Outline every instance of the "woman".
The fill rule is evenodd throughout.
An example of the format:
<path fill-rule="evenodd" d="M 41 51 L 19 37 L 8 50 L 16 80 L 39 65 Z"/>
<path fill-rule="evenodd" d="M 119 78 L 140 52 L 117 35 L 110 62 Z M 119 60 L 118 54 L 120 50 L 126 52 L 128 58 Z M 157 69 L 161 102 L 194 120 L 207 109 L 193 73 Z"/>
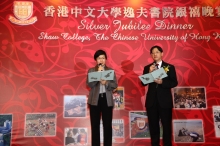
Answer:
<path fill-rule="evenodd" d="M 113 93 L 116 89 L 118 85 L 117 84 L 116 77 L 114 73 L 114 79 L 112 80 L 104 80 L 89 82 L 88 79 L 88 74 L 87 77 L 87 84 L 91 89 L 89 93 L 88 102 L 90 106 L 90 115 L 92 139 L 92 146 L 99 146 L 100 144 L 100 119 L 102 116 L 104 135 L 104 146 L 111 146 L 112 144 L 112 126 L 113 104 L 114 106 L 113 97 Z M 89 69 L 88 73 L 93 72 L 98 72 L 106 70 L 112 70 L 112 69 L 106 66 L 107 55 L 106 55 L 105 51 L 101 50 L 97 50 L 94 55 L 94 59 L 96 62 L 96 66 L 92 68 Z"/>

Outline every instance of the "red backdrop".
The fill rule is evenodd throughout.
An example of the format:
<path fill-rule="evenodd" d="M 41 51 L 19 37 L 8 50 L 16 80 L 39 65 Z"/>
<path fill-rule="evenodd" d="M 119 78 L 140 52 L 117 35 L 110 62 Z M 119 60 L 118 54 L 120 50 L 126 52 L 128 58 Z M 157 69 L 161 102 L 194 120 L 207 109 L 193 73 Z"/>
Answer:
<path fill-rule="evenodd" d="M 205 142 L 201 145 L 212 145 L 220 144 L 219 139 L 215 135 L 212 107 L 220 104 L 220 92 L 219 88 L 220 84 L 220 56 L 219 52 L 220 42 L 220 32 L 219 28 L 220 22 L 220 12 L 219 8 L 220 4 L 219 0 L 181 0 L 177 1 L 173 0 L 150 0 L 146 1 L 142 0 L 124 0 L 114 1 L 104 0 L 100 1 L 86 0 L 81 1 L 73 0 L 33 0 L 28 2 L 33 2 L 33 13 L 16 11 L 15 4 L 13 0 L 5 0 L 0 2 L 0 10 L 1 14 L 0 19 L 0 91 L 0 114 L 13 114 L 12 145 L 64 145 L 64 127 L 87 127 L 90 132 L 89 114 L 84 118 L 69 118 L 67 119 L 63 117 L 63 99 L 64 95 L 88 95 L 88 90 L 86 86 L 86 76 L 87 70 L 95 65 L 93 58 L 94 52 L 98 49 L 102 49 L 106 51 L 108 55 L 107 65 L 113 68 L 116 73 L 119 85 L 125 88 L 125 110 L 114 111 L 114 118 L 119 119 L 124 119 L 125 139 L 123 143 L 113 145 L 139 145 L 150 144 L 150 139 L 129 139 L 129 111 L 141 110 L 145 111 L 142 98 L 145 94 L 144 88 L 140 86 L 140 82 L 137 77 L 142 74 L 143 67 L 152 62 L 149 50 L 153 45 L 160 45 L 164 50 L 164 55 L 163 60 L 175 65 L 179 84 L 177 85 L 189 87 L 196 86 L 204 86 L 206 90 L 207 108 L 203 110 L 173 110 L 174 115 L 172 119 L 202 119 L 203 121 Z M 24 137 L 25 113 L 57 113 L 56 136 L 50 137 Z M 123 25 L 132 24 L 139 28 L 134 29 L 130 28 L 123 30 L 120 28 L 117 33 L 128 37 L 137 38 L 137 40 L 131 40 L 115 39 L 111 36 L 119 26 L 118 21 Z M 32 24 L 22 21 L 20 25 L 11 22 L 9 18 L 14 17 L 20 21 L 25 14 L 30 14 L 30 19 L 34 17 L 38 20 Z M 85 21 L 91 24 L 92 20 L 94 25 L 104 25 L 104 30 L 96 29 L 89 27 L 84 29 Z M 176 7 L 186 7 L 186 16 L 177 17 Z M 110 12 L 113 7 L 121 8 L 121 14 L 115 18 Z M 154 7 L 160 8 L 160 13 L 158 18 L 153 16 L 153 11 L 149 10 Z M 163 7 L 168 7 L 173 8 L 171 15 L 163 13 Z M 200 16 L 195 13 L 190 13 L 190 8 L 194 8 L 195 6 L 200 7 L 199 12 Z M 66 40 L 60 35 L 63 33 L 67 33 L 74 38 Z M 48 12 L 54 11 L 53 16 L 46 13 L 48 6 L 55 7 Z M 185 25 L 185 28 L 170 28 L 172 24 L 179 25 Z M 146 40 L 142 37 L 144 34 L 154 36 L 154 38 Z M 96 34 L 103 35 L 109 39 L 98 38 L 94 36 Z M 213 11 L 205 11 L 202 7 L 208 7 L 212 7 Z M 126 10 L 131 13 L 130 9 L 134 9 L 134 17 L 129 13 L 125 14 Z M 102 6 L 108 16 L 100 14 Z M 141 10 L 141 6 L 146 13 L 139 17 Z M 179 145 L 188 145 L 192 146 L 201 144 L 188 143 Z M 76 14 L 75 8 L 82 9 L 81 13 Z M 92 8 L 96 9 L 92 12 L 94 18 L 88 13 Z M 53 39 L 42 37 L 45 33 Z M 155 36 L 164 37 L 158 41 Z M 65 13 L 65 8 L 68 8 L 69 13 Z M 166 24 L 162 28 L 162 20 Z M 145 29 L 140 27 L 145 24 Z M 186 36 L 186 40 L 180 39 Z M 179 37 L 175 41 L 173 37 Z M 62 12 L 63 13 L 59 13 L 59 7 Z"/>

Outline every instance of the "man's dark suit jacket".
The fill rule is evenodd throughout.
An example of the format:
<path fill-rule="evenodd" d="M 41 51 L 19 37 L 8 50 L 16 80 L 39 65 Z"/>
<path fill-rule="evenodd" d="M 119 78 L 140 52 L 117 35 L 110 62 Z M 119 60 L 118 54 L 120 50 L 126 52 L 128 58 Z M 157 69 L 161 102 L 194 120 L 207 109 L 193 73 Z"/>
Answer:
<path fill-rule="evenodd" d="M 158 85 L 154 82 L 145 85 L 149 85 L 147 94 L 146 95 L 146 102 L 145 104 L 146 108 L 149 108 L 153 106 L 156 101 L 157 100 L 158 100 L 160 107 L 165 108 L 173 108 L 173 104 L 172 97 L 171 88 L 176 87 L 178 83 L 176 75 L 175 67 L 174 66 L 163 61 L 161 67 L 165 67 L 170 66 L 168 67 L 169 71 L 167 71 L 167 75 L 169 75 L 161 80 L 163 80 L 162 84 L 158 84 Z M 144 67 L 143 75 L 149 73 L 149 69 L 150 67 L 153 63 Z"/>

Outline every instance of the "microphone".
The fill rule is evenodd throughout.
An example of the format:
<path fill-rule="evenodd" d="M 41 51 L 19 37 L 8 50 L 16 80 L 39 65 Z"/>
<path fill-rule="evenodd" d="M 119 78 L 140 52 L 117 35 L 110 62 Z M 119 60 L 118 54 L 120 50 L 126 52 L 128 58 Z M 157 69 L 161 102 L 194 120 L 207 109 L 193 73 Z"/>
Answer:
<path fill-rule="evenodd" d="M 103 67 L 102 64 L 103 63 L 99 63 L 98 65 L 99 67 Z M 101 71 L 103 71 L 102 69 Z"/>
<path fill-rule="evenodd" d="M 154 61 L 153 65 L 157 68 L 155 69 L 159 69 L 158 65 L 160 65 L 156 63 L 158 62 Z"/>
<path fill-rule="evenodd" d="M 156 68 L 156 64 L 157 64 L 155 60 L 153 63 L 153 64 Z"/>
<path fill-rule="evenodd" d="M 154 61 L 153 64 L 155 67 L 154 71 L 155 70 L 158 69 L 158 63 L 157 65 L 156 61 Z"/>

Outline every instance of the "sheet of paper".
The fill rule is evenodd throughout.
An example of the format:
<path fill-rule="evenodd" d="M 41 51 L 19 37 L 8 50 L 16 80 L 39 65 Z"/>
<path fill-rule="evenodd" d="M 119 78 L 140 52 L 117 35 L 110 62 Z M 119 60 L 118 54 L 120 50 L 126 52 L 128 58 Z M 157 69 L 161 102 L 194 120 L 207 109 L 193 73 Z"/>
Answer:
<path fill-rule="evenodd" d="M 152 72 L 151 73 L 154 79 L 157 79 L 158 78 L 162 79 L 166 77 L 167 77 L 167 75 L 164 69 L 163 68 L 159 68 L 161 69 L 158 69 Z"/>
<path fill-rule="evenodd" d="M 166 77 L 167 77 L 167 75 L 164 69 L 163 68 L 159 68 L 161 69 L 158 69 L 150 73 L 139 76 L 140 80 L 144 83 L 142 84 L 148 84 L 152 82 L 154 82 L 154 80 L 158 78 L 162 79 Z"/>
<path fill-rule="evenodd" d="M 88 73 L 88 81 L 91 82 L 96 81 L 100 81 L 101 77 L 101 72 L 92 72 Z"/>
<path fill-rule="evenodd" d="M 147 84 L 153 82 L 154 80 L 153 76 L 149 73 L 147 74 L 146 74 L 139 76 L 140 80 L 145 84 Z"/>
<path fill-rule="evenodd" d="M 89 82 L 98 81 L 102 80 L 100 79 L 107 80 L 113 80 L 114 78 L 114 70 L 105 70 L 107 71 L 93 72 L 88 73 L 88 78 Z"/>
<path fill-rule="evenodd" d="M 101 79 L 106 80 L 113 80 L 114 78 L 114 70 L 107 70 L 102 72 L 101 73 Z"/>

